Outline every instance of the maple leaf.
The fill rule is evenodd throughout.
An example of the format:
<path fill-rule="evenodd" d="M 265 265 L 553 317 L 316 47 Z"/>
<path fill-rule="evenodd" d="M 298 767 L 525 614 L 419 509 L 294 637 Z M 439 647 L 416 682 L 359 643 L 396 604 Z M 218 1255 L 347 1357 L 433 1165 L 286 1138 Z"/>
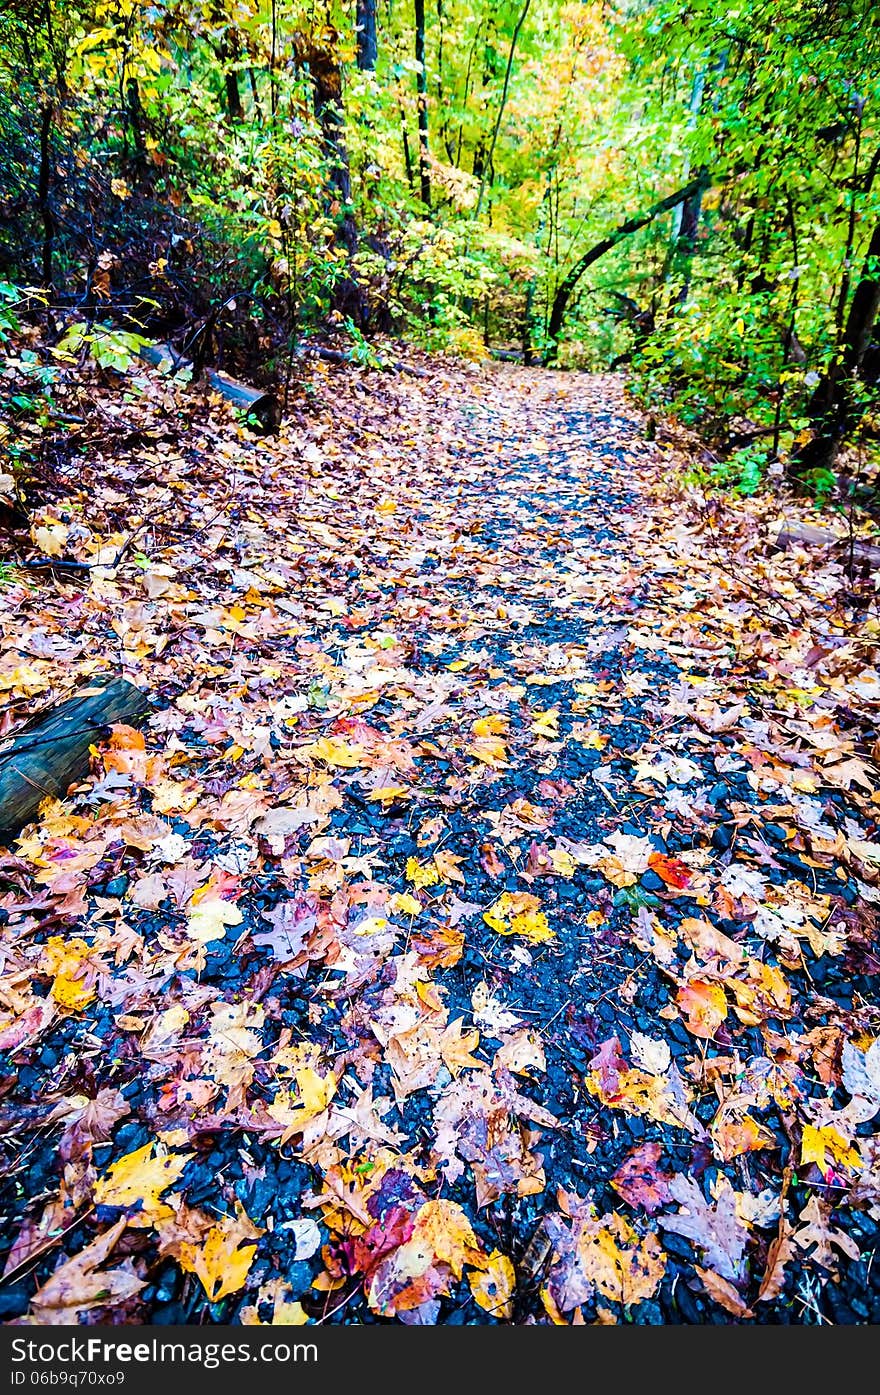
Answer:
<path fill-rule="evenodd" d="M 111 1307 L 134 1296 L 144 1288 L 146 1281 L 137 1274 L 130 1258 L 111 1269 L 102 1268 L 129 1222 L 121 1217 L 113 1226 L 90 1242 L 72 1258 L 63 1260 L 53 1273 L 36 1291 L 31 1301 L 34 1320 L 44 1325 L 77 1323 L 79 1314 L 100 1307 Z"/>
<path fill-rule="evenodd" d="M 466 1068 L 483 1068 L 485 1063 L 471 1054 L 478 1044 L 480 1039 L 478 1031 L 463 1031 L 463 1018 L 459 1018 L 445 1028 L 439 1039 L 439 1050 L 445 1064 L 454 1078 Z"/>
<path fill-rule="evenodd" d="M 628 1305 L 635 1305 L 653 1296 L 662 1279 L 666 1266 L 666 1257 L 653 1231 L 642 1237 L 624 1217 L 614 1214 L 599 1217 L 590 1203 L 560 1192 L 560 1200 L 569 1225 L 560 1216 L 550 1216 L 547 1223 L 553 1244 L 553 1258 L 547 1278 L 547 1290 L 558 1310 L 563 1313 L 591 1299 L 596 1292 L 608 1299 Z"/>
<path fill-rule="evenodd" d="M 493 769 L 509 769 L 510 765 L 507 759 L 507 750 L 504 742 L 500 737 L 484 736 L 476 738 L 465 747 L 466 753 L 472 756 L 479 762 L 488 766 Z"/>
<path fill-rule="evenodd" d="M 339 738 L 329 737 L 322 737 L 310 745 L 300 748 L 300 752 L 315 761 L 321 761 L 327 765 L 343 768 L 357 768 L 363 764 L 367 754 L 363 746 L 356 742 L 351 743 Z"/>
<path fill-rule="evenodd" d="M 274 1326 L 298 1326 L 308 1324 L 311 1320 L 300 1302 L 293 1297 L 294 1291 L 284 1277 L 272 1279 L 262 1285 L 255 1296 L 254 1302 L 241 1308 L 238 1320 L 244 1325 L 261 1325 L 260 1310 L 267 1304 L 269 1308 L 268 1322 Z"/>
<path fill-rule="evenodd" d="M 162 1194 L 178 1180 L 193 1153 L 167 1153 L 154 1141 L 127 1154 L 113 1163 L 96 1184 L 94 1194 L 95 1205 L 124 1209 L 129 1213 L 128 1223 L 135 1226 L 153 1226 L 160 1218 L 172 1215 L 172 1208 L 160 1200 Z"/>
<path fill-rule="evenodd" d="M 836 765 L 824 767 L 823 774 L 827 781 L 832 785 L 849 790 L 854 783 L 871 793 L 875 790 L 876 771 L 869 764 L 854 756 Z"/>
<path fill-rule="evenodd" d="M 802 1135 L 800 1160 L 803 1167 L 815 1162 L 823 1176 L 832 1168 L 832 1164 L 847 1168 L 858 1168 L 861 1164 L 861 1156 L 857 1148 L 851 1147 L 846 1139 L 831 1125 L 820 1128 L 805 1124 Z"/>
<path fill-rule="evenodd" d="M 375 1268 L 368 1288 L 368 1303 L 372 1310 L 385 1317 L 417 1309 L 432 1302 L 437 1296 L 449 1292 L 452 1279 L 461 1278 L 465 1263 L 481 1268 L 485 1262 L 485 1257 L 464 1211 L 452 1200 L 425 1201 L 412 1219 L 408 1237 L 381 1260 Z"/>
<path fill-rule="evenodd" d="M 529 893 L 518 893 L 504 892 L 488 910 L 483 913 L 483 921 L 497 933 L 503 935 L 521 935 L 533 943 L 544 943 L 556 937 L 550 928 L 546 916 L 540 909 L 540 900 Z"/>
<path fill-rule="evenodd" d="M 658 1075 L 644 1069 L 629 1067 L 621 1054 L 619 1039 L 613 1037 L 601 1045 L 591 1060 L 586 1082 L 587 1088 L 609 1107 L 623 1109 L 626 1113 L 644 1115 L 660 1122 L 675 1124 L 701 1136 L 705 1131 L 688 1108 L 688 1093 L 674 1062 L 665 1073 Z"/>
<path fill-rule="evenodd" d="M 705 1039 L 712 1039 L 726 1018 L 728 1011 L 728 1005 L 724 989 L 720 984 L 693 978 L 681 986 L 676 997 L 676 1002 L 684 1018 L 686 1027 L 696 1036 Z"/>
<path fill-rule="evenodd" d="M 54 975 L 50 991 L 52 998 L 62 1010 L 73 1013 L 81 1011 L 96 997 L 95 978 L 95 967 L 90 946 L 80 937 L 64 938 L 60 936 L 50 936 L 45 946 L 43 960 L 46 973 Z"/>
<path fill-rule="evenodd" d="M 61 558 L 64 554 L 68 542 L 69 530 L 63 523 L 52 523 L 47 525 L 32 527 L 31 534 L 34 542 L 41 552 L 47 556 Z"/>
<path fill-rule="evenodd" d="M 338 1077 L 331 1072 L 324 1078 L 309 1066 L 303 1066 L 295 1071 L 298 1098 L 294 1101 L 289 1091 L 280 1091 L 267 1109 L 270 1116 L 284 1127 L 279 1141 L 281 1145 L 298 1133 L 302 1132 L 306 1126 L 325 1112 L 335 1095 L 339 1084 Z"/>
<path fill-rule="evenodd" d="M 184 1269 L 197 1275 L 203 1286 L 210 1302 L 216 1302 L 230 1293 L 237 1292 L 245 1286 L 256 1252 L 256 1241 L 265 1233 L 253 1224 L 243 1209 L 239 1205 L 235 1216 L 225 1218 L 209 1229 L 200 1244 L 182 1242 L 178 1251 L 179 1262 Z"/>
<path fill-rule="evenodd" d="M 493 1061 L 493 1069 L 504 1068 L 514 1074 L 520 1074 L 530 1079 L 535 1071 L 542 1073 L 546 1071 L 546 1057 L 543 1043 L 539 1035 L 531 1029 L 524 1028 L 507 1037 L 500 1048 L 496 1051 Z"/>
<path fill-rule="evenodd" d="M 418 889 L 437 885 L 441 880 L 441 874 L 434 862 L 421 863 L 414 857 L 409 857 L 406 866 L 406 878 Z"/>
<path fill-rule="evenodd" d="M 688 887 L 693 875 L 693 869 L 679 859 L 667 856 L 658 852 L 653 852 L 648 857 L 649 868 L 659 876 L 666 885 L 678 890 L 682 890 Z"/>
<path fill-rule="evenodd" d="M 187 931 L 191 938 L 203 944 L 224 939 L 226 934 L 226 927 L 240 924 L 244 918 L 240 908 L 214 895 L 196 902 L 194 897 L 188 917 Z"/>
<path fill-rule="evenodd" d="M 434 855 L 433 860 L 434 865 L 440 876 L 440 880 L 448 883 L 457 882 L 465 886 L 466 880 L 460 869 L 460 864 L 465 860 L 461 856 L 439 849 Z"/>
<path fill-rule="evenodd" d="M 710 1127 L 714 1153 L 722 1162 L 730 1162 L 734 1158 L 749 1152 L 777 1146 L 777 1141 L 772 1132 L 759 1124 L 747 1111 L 740 1119 L 716 1118 Z"/>
<path fill-rule="evenodd" d="M 111 1087 L 103 1087 L 93 1099 L 82 1095 L 65 1097 L 54 1106 L 48 1117 L 48 1123 L 63 1122 L 66 1127 L 59 1147 L 59 1154 L 64 1160 L 74 1159 L 85 1154 L 90 1154 L 94 1144 L 108 1141 L 117 1122 L 131 1113 L 131 1107 L 119 1091 Z"/>

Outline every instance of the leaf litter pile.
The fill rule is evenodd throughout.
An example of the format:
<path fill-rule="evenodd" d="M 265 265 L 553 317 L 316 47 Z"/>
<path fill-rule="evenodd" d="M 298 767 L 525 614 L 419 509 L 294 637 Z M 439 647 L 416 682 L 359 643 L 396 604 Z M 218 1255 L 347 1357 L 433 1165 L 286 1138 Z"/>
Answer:
<path fill-rule="evenodd" d="M 766 503 L 710 499 L 683 487 L 674 448 L 647 441 L 617 379 L 433 364 L 429 376 L 315 369 L 304 406 L 274 439 L 250 435 L 222 407 L 153 377 L 133 396 L 93 383 L 81 449 L 60 460 L 31 532 L 37 552 L 90 568 L 14 572 L 4 591 L 0 681 L 9 731 L 27 710 L 123 674 L 151 696 L 152 714 L 142 730 L 117 725 L 94 749 L 91 775 L 11 840 L 0 861 L 0 1110 L 5 1166 L 0 1316 L 23 1323 L 542 1323 L 861 1322 L 880 1319 L 880 1013 L 876 1004 L 880 781 L 871 757 L 880 705 L 879 627 L 833 559 L 768 550 Z"/>

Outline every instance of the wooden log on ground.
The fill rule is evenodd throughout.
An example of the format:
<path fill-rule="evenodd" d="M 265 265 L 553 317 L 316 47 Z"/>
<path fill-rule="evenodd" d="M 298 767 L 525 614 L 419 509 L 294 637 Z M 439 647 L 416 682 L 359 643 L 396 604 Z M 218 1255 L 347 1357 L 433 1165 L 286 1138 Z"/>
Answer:
<path fill-rule="evenodd" d="M 205 368 L 205 378 L 208 384 L 244 413 L 255 416 L 265 430 L 272 429 L 276 420 L 277 404 L 272 394 L 243 383 L 215 369 Z M 140 351 L 140 357 L 157 367 L 167 363 L 170 370 L 175 372 L 191 368 L 192 362 L 180 355 L 167 343 L 144 345 Z"/>
<path fill-rule="evenodd" d="M 63 798 L 72 784 L 83 778 L 89 771 L 89 749 L 113 723 L 136 724 L 151 708 L 146 694 L 125 680 L 118 679 L 101 688 L 90 688 L 36 716 L 20 728 L 0 751 L 0 835 L 7 840 L 33 818 L 41 801 L 48 796 Z"/>
<path fill-rule="evenodd" d="M 808 547 L 835 547 L 841 556 L 848 558 L 850 545 L 848 537 L 839 534 L 830 529 L 814 525 L 793 523 L 782 528 L 775 538 L 773 545 L 776 550 L 786 550 L 794 546 Z M 855 539 L 852 552 L 854 562 L 865 563 L 872 567 L 880 567 L 880 547 L 861 540 Z"/>

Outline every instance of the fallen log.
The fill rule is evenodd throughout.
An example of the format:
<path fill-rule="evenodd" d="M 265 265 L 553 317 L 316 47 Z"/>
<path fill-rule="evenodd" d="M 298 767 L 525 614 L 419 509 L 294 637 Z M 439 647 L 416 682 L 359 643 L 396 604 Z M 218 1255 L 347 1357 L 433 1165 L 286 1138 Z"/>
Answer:
<path fill-rule="evenodd" d="M 841 535 L 830 529 L 814 525 L 793 523 L 782 527 L 774 540 L 773 545 L 775 550 L 786 550 L 794 546 L 811 547 L 836 547 L 847 559 L 850 549 L 850 539 L 845 535 Z M 854 562 L 865 563 L 872 567 L 880 567 L 880 547 L 855 538 L 852 547 L 852 554 Z"/>
<path fill-rule="evenodd" d="M 150 701 L 143 692 L 125 680 L 118 679 L 101 688 L 91 688 L 37 715 L 19 729 L 0 752 L 0 836 L 6 838 L 18 832 L 36 813 L 41 801 L 47 797 L 63 798 L 71 785 L 85 776 L 89 769 L 89 749 L 113 723 L 136 724 L 150 709 Z"/>
<path fill-rule="evenodd" d="M 358 365 L 358 361 L 351 351 L 336 350 L 325 346 L 306 343 L 297 348 L 296 357 L 305 357 L 312 356 L 328 362 L 342 366 L 351 365 Z M 380 371 L 400 373 L 422 379 L 430 379 L 431 375 L 426 371 L 401 361 L 388 360 L 377 356 L 376 365 Z"/>
<path fill-rule="evenodd" d="M 277 404 L 272 394 L 243 383 L 215 369 L 205 368 L 205 378 L 209 385 L 245 414 L 255 416 L 265 430 L 270 430 L 276 422 Z M 159 367 L 166 363 L 171 371 L 177 372 L 192 368 L 192 362 L 179 354 L 168 343 L 147 344 L 140 349 L 140 357 L 152 365 Z"/>

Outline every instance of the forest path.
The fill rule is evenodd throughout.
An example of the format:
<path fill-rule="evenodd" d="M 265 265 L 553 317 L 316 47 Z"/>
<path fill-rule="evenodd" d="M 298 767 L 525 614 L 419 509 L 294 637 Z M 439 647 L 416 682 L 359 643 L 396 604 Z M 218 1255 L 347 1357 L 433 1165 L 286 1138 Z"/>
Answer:
<path fill-rule="evenodd" d="M 404 1322 L 797 1320 L 877 1316 L 875 1111 L 877 1012 L 871 785 L 853 715 L 880 687 L 828 608 L 832 571 L 767 555 L 753 505 L 669 493 L 661 448 L 647 443 L 618 378 L 435 367 L 431 381 L 330 373 L 278 441 L 257 440 L 210 415 L 174 439 L 165 397 L 141 423 L 148 444 L 121 466 L 96 459 L 65 507 L 93 528 L 66 541 L 101 557 L 132 488 L 149 523 L 138 553 L 73 596 L 67 587 L 22 588 L 5 637 L 32 684 L 121 666 L 159 700 L 145 739 L 118 731 L 94 776 L 23 835 L 6 867 L 4 942 L 17 994 L 0 1028 L 15 1074 L 6 1106 L 16 1125 L 7 1231 L 14 1239 L 4 1312 L 45 1314 L 57 1288 L 55 1234 L 74 1256 L 121 1217 L 136 1281 L 86 1310 L 118 1321 L 397 1320 Z M 94 1277 L 71 1270 L 66 1312 L 75 1313 Z"/>

